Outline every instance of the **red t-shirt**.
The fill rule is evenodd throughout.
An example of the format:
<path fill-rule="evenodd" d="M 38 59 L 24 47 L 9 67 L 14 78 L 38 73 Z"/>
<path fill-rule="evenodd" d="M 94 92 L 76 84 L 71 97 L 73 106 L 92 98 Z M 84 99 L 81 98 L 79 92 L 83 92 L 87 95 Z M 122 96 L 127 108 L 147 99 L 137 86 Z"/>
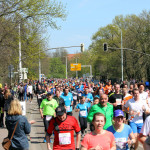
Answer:
<path fill-rule="evenodd" d="M 88 149 L 94 148 L 95 147 L 99 147 L 99 149 L 106 150 L 110 150 L 113 145 L 113 143 L 115 140 L 115 139 L 114 135 L 110 132 L 105 130 L 105 133 L 103 134 L 97 135 L 93 135 L 92 132 L 88 134 L 87 133 L 81 143 L 81 145 Z"/>
<path fill-rule="evenodd" d="M 49 125 L 48 130 L 47 129 L 48 134 L 52 134 L 53 130 L 54 132 L 54 136 L 55 134 L 54 139 L 53 148 L 54 150 L 58 150 L 63 149 L 63 150 L 68 149 L 72 149 L 74 150 L 75 149 L 74 134 L 74 130 L 77 134 L 77 132 L 80 132 L 80 128 L 77 120 L 74 116 L 67 116 L 66 120 L 64 121 L 60 121 L 57 117 L 56 120 L 57 124 L 59 127 L 59 134 L 55 129 L 54 124 L 55 120 L 54 118 L 50 121 Z"/>

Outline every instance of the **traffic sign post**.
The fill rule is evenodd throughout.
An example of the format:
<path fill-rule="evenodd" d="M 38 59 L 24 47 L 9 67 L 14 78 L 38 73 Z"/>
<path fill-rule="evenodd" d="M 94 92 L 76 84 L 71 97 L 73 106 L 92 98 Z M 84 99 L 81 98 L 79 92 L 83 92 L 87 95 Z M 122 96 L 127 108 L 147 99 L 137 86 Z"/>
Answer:
<path fill-rule="evenodd" d="M 74 64 L 70 64 L 70 70 L 73 71 L 81 71 L 81 63 L 72 63 Z"/>

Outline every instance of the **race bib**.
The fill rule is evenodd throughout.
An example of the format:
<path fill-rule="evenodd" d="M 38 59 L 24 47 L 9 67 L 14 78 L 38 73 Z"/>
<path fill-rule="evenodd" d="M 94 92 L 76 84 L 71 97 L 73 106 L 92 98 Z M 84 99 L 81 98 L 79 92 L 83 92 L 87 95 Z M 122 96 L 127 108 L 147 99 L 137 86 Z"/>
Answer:
<path fill-rule="evenodd" d="M 41 99 L 42 98 L 41 95 L 38 95 L 38 99 Z"/>
<path fill-rule="evenodd" d="M 80 116 L 81 116 L 85 117 L 86 115 L 86 111 L 80 111 Z"/>
<path fill-rule="evenodd" d="M 116 143 L 117 149 L 126 150 L 126 145 L 127 141 L 126 138 L 117 138 L 115 139 Z"/>
<path fill-rule="evenodd" d="M 59 133 L 59 144 L 62 145 L 71 144 L 71 134 L 69 133 Z"/>
<path fill-rule="evenodd" d="M 85 102 L 88 102 L 88 98 L 87 99 L 86 97 Z"/>
<path fill-rule="evenodd" d="M 70 106 L 66 106 L 66 110 L 67 112 L 70 111 Z"/>
<path fill-rule="evenodd" d="M 121 105 L 121 99 L 116 99 L 116 101 L 117 105 Z"/>
<path fill-rule="evenodd" d="M 77 96 L 73 96 L 73 99 L 76 100 L 77 100 Z"/>
<path fill-rule="evenodd" d="M 46 120 L 49 121 L 52 119 L 52 116 L 48 115 L 46 115 Z"/>

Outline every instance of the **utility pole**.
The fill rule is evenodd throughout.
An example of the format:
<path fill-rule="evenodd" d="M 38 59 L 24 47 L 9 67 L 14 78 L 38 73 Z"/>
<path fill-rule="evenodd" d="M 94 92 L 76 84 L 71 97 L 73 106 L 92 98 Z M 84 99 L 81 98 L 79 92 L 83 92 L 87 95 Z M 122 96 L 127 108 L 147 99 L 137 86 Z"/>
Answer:
<path fill-rule="evenodd" d="M 20 27 L 20 22 L 19 24 L 19 83 L 22 82 L 22 66 L 21 53 L 21 40 Z"/>
<path fill-rule="evenodd" d="M 78 77 L 78 71 L 76 71 L 76 80 Z M 76 64 L 77 62 L 77 57 L 76 59 Z"/>
<path fill-rule="evenodd" d="M 66 58 L 66 80 L 67 78 L 67 56 L 65 56 Z"/>
<path fill-rule="evenodd" d="M 40 51 L 39 53 L 39 82 L 41 82 L 41 66 L 40 55 Z"/>
<path fill-rule="evenodd" d="M 122 29 L 120 29 L 121 33 L 121 63 L 122 75 L 122 82 L 124 80 L 123 77 L 124 76 L 123 73 L 123 48 L 122 35 Z"/>

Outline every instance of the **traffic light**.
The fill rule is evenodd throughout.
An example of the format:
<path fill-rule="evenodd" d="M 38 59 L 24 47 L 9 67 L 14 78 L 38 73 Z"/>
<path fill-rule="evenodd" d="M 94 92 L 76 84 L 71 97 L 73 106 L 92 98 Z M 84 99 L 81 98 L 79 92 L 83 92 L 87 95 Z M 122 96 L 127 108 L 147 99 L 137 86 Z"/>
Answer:
<path fill-rule="evenodd" d="M 104 51 L 107 51 L 108 50 L 108 46 L 107 43 L 105 43 L 103 44 L 104 48 Z"/>
<path fill-rule="evenodd" d="M 81 46 L 81 52 L 84 52 L 84 43 L 82 43 Z"/>

